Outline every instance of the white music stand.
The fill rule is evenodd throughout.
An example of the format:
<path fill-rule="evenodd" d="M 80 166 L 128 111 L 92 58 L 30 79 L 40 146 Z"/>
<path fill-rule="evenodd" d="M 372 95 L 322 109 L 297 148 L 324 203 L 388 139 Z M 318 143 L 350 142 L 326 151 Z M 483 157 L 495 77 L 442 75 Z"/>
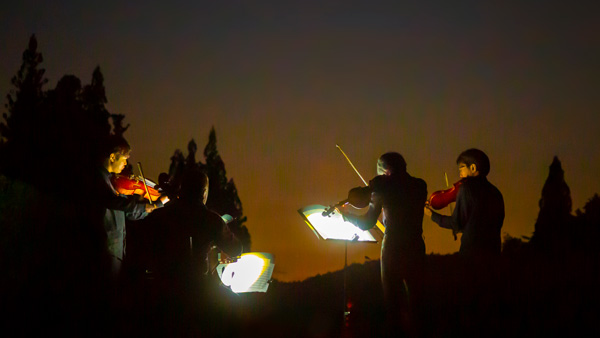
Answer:
<path fill-rule="evenodd" d="M 332 212 L 329 216 L 323 216 L 323 213 L 329 208 L 322 205 L 312 205 L 299 209 L 298 211 L 308 225 L 319 239 L 326 240 L 339 240 L 344 241 L 345 247 L 345 255 L 343 275 L 343 283 L 344 323 L 349 315 L 346 298 L 346 281 L 347 259 L 347 248 L 348 242 L 358 242 L 377 243 L 377 241 L 371 232 L 372 230 L 363 230 L 357 227 L 353 224 L 345 221 L 340 213 L 336 210 Z M 383 227 L 378 220 L 378 230 Z"/>
<path fill-rule="evenodd" d="M 255 252 L 244 253 L 233 262 L 229 263 L 222 263 L 217 266 L 216 270 L 222 283 L 229 288 L 235 293 L 260 292 L 267 292 L 274 268 L 274 257 L 271 253 Z"/>

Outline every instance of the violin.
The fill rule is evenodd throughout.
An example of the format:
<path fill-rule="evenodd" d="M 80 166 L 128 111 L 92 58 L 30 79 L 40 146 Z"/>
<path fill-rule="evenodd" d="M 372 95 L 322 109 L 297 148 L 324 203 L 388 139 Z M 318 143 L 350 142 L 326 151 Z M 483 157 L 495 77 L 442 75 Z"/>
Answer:
<path fill-rule="evenodd" d="M 156 183 L 155 183 L 148 179 L 145 179 L 146 184 L 149 192 L 146 192 L 146 187 L 142 178 L 131 175 L 132 176 L 118 175 L 112 175 L 111 181 L 116 191 L 121 194 L 126 195 L 139 195 L 146 199 L 151 201 L 155 201 L 161 197 L 161 192 L 156 188 Z"/>
<path fill-rule="evenodd" d="M 441 209 L 447 206 L 451 203 L 456 201 L 457 195 L 460 187 L 463 181 L 459 179 L 451 188 L 444 190 L 437 191 L 432 193 L 428 200 L 429 205 L 434 209 L 437 210 Z"/>
<path fill-rule="evenodd" d="M 323 211 L 322 216 L 326 217 L 331 215 L 337 208 L 342 206 L 346 204 L 349 204 L 358 209 L 368 206 L 371 198 L 371 188 L 367 186 L 368 187 L 356 187 L 351 189 L 348 194 L 348 198 L 339 202 L 336 204 L 329 207 Z"/>

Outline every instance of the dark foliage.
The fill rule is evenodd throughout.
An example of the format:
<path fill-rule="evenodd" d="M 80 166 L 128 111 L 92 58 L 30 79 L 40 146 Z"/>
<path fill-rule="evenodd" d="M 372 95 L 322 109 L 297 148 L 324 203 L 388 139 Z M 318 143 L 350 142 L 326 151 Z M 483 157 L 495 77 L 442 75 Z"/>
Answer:
<path fill-rule="evenodd" d="M 0 169 L 2 173 L 12 178 L 28 182 L 38 189 L 50 192 L 60 192 L 66 195 L 78 193 L 89 188 L 90 179 L 99 163 L 104 141 L 111 133 L 110 114 L 105 107 L 106 99 L 103 76 L 98 66 L 94 71 L 90 84 L 83 86 L 78 78 L 72 75 L 64 75 L 53 89 L 44 92 L 43 87 L 48 82 L 40 65 L 43 59 L 42 54 L 37 49 L 37 39 L 32 35 L 27 49 L 23 54 L 23 62 L 16 76 L 12 78 L 13 89 L 7 96 L 8 102 L 5 106 L 8 110 L 3 115 L 5 122 L 0 123 L 0 134 L 2 141 L 0 149 Z M 113 115 L 115 133 L 122 133 L 126 128 L 122 127 L 122 116 Z M 56 180 L 57 177 L 69 178 L 65 180 Z"/>
<path fill-rule="evenodd" d="M 428 255 L 426 263 L 426 277 L 424 281 L 425 296 L 422 300 L 421 337 L 508 337 L 597 336 L 600 332 L 595 320 L 600 314 L 600 295 L 597 286 L 600 281 L 598 274 L 598 260 L 575 254 L 555 260 L 531 250 L 517 255 L 503 255 L 495 265 L 481 266 L 475 270 L 465 265 L 457 255 Z M 378 262 L 368 262 L 362 265 L 348 266 L 347 298 L 352 304 L 347 324 L 343 326 L 342 271 L 314 277 L 300 283 L 274 283 L 263 301 L 267 310 L 255 317 L 264 327 L 260 333 L 275 338 L 283 332 L 291 332 L 293 337 L 385 337 L 383 305 L 380 290 Z M 277 323 L 274 328 L 267 323 Z M 393 336 L 403 336 L 399 331 Z M 262 327 L 257 322 L 254 327 Z"/>
<path fill-rule="evenodd" d="M 41 121 L 44 116 L 44 102 L 45 94 L 42 87 L 49 81 L 44 76 L 45 70 L 39 67 L 43 59 L 42 54 L 37 51 L 37 39 L 32 35 L 27 49 L 23 53 L 23 62 L 16 75 L 12 78 L 11 82 L 14 88 L 7 96 L 7 103 L 4 107 L 9 111 L 3 114 L 5 122 L 0 123 L 0 138 L 2 142 L 0 161 L 0 168 L 4 173 L 9 172 L 14 175 L 20 170 L 10 162 L 20 162 L 26 169 L 34 164 L 37 136 L 44 130 Z"/>
<path fill-rule="evenodd" d="M 33 336 L 59 334 L 70 336 L 102 335 L 108 332 L 109 259 L 103 222 L 104 209 L 93 202 L 96 192 L 94 182 L 103 140 L 110 134 L 109 114 L 105 108 L 106 98 L 101 71 L 98 67 L 93 72 L 91 84 L 83 86 L 78 78 L 67 74 L 59 80 L 55 88 L 46 91 L 42 88 L 47 84 L 41 64 L 43 58 L 37 47 L 37 40 L 33 35 L 23 55 L 23 63 L 12 81 L 14 87 L 7 96 L 6 112 L 0 125 L 0 241 L 0 302 L 4 310 L 1 325 L 5 336 Z"/>
<path fill-rule="evenodd" d="M 560 161 L 555 156 L 550 166 L 549 175 L 542 189 L 542 196 L 539 202 L 540 210 L 535 226 L 535 231 L 532 237 L 532 244 L 538 246 L 538 249 L 550 252 L 556 252 L 561 253 L 573 247 L 574 219 L 571 213 L 572 209 L 572 202 L 570 194 L 570 190 L 564 178 L 564 173 Z"/>

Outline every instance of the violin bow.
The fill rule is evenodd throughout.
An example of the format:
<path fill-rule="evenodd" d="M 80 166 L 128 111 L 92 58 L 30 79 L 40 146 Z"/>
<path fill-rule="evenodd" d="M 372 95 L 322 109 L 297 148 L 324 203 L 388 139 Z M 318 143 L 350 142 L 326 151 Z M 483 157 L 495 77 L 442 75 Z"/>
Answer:
<path fill-rule="evenodd" d="M 448 179 L 447 174 L 448 173 L 444 172 L 445 178 L 446 188 L 450 188 Z M 449 206 L 450 208 L 450 212 L 453 213 L 453 209 L 451 205 Z"/>
<path fill-rule="evenodd" d="M 366 186 L 368 187 L 369 185 L 366 181 L 358 171 L 351 161 L 339 145 L 336 144 L 336 146 L 342 154 L 359 177 L 365 185 Z M 378 220 L 377 219 L 376 226 L 381 232 L 381 233 L 385 233 L 385 226 Z"/>
<path fill-rule="evenodd" d="M 154 206 L 152 199 L 150 195 L 149 191 L 144 174 L 142 169 L 141 162 L 137 162 L 137 164 L 145 189 L 148 196 L 149 201 L 151 206 Z"/>
<path fill-rule="evenodd" d="M 348 157 L 345 153 L 341 148 L 340 146 L 336 144 L 336 146 L 342 154 L 346 159 L 350 165 L 354 170 L 359 177 L 365 185 L 366 186 L 368 186 L 368 184 L 364 178 L 361 175 Z"/>

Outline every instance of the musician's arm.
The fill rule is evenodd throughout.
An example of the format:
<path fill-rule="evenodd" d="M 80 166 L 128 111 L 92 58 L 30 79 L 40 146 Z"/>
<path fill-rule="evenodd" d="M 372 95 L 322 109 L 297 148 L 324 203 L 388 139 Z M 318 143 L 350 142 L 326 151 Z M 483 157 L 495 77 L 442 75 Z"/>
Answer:
<path fill-rule="evenodd" d="M 241 242 L 233 233 L 228 226 L 223 220 L 220 216 L 215 213 L 209 213 L 209 221 L 215 230 L 214 234 L 215 238 L 214 242 L 220 249 L 230 256 L 233 257 L 239 256 L 243 252 L 243 247 Z"/>
<path fill-rule="evenodd" d="M 370 229 L 376 225 L 378 219 L 382 209 L 382 203 L 381 199 L 377 193 L 372 193 L 371 199 L 369 204 L 369 208 L 364 215 L 356 215 L 346 212 L 341 212 L 345 220 L 350 222 L 358 227 L 363 230 L 367 230 Z"/>
<path fill-rule="evenodd" d="M 458 194 L 455 207 L 451 216 L 442 215 L 432 210 L 431 211 L 431 220 L 439 225 L 440 227 L 453 230 L 453 233 L 458 233 L 462 231 L 463 226 L 466 222 L 468 216 L 466 208 L 466 195 L 464 191 L 466 189 L 461 189 Z"/>

